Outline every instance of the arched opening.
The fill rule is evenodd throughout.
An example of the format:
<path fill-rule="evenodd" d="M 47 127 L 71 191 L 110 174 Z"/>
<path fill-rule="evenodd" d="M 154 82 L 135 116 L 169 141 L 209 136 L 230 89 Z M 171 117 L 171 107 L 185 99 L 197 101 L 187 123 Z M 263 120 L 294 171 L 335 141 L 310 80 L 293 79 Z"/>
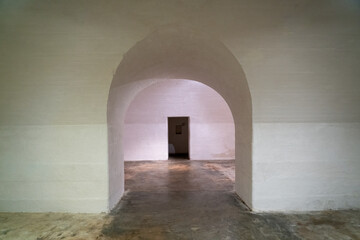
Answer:
<path fill-rule="evenodd" d="M 179 159 L 204 160 L 231 160 L 235 159 L 235 134 L 233 116 L 225 100 L 214 90 L 202 83 L 196 81 L 180 79 L 170 79 L 157 82 L 146 88 L 139 93 L 130 104 L 125 117 L 124 138 L 124 161 L 158 160 Z"/>
<path fill-rule="evenodd" d="M 233 115 L 235 127 L 235 191 L 250 208 L 252 204 L 252 111 L 251 98 L 247 82 L 243 71 L 237 60 L 221 42 L 197 32 L 171 26 L 173 27 L 165 27 L 154 32 L 130 49 L 120 64 L 114 76 L 109 93 L 108 106 L 109 185 L 109 209 L 113 208 L 124 193 L 124 123 L 127 109 L 134 98 L 140 91 L 157 82 L 172 79 L 191 79 L 202 83 L 210 87 L 222 96 L 227 103 Z"/>

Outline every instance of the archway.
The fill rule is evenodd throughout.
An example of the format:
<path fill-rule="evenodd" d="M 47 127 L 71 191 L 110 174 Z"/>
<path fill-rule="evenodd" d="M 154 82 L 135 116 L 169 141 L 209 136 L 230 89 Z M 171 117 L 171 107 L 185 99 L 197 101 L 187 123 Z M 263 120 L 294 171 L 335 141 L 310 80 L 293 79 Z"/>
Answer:
<path fill-rule="evenodd" d="M 237 60 L 221 42 L 203 34 L 192 30 L 185 30 L 179 27 L 164 27 L 154 32 L 138 43 L 126 53 L 115 74 L 110 89 L 108 103 L 108 129 L 109 163 L 109 208 L 112 209 L 120 199 L 124 191 L 124 158 L 123 143 L 124 121 L 127 108 L 137 93 L 156 82 L 171 79 L 190 79 L 204 83 L 219 93 L 225 100 L 230 108 L 234 118 L 235 130 L 235 155 L 236 159 L 235 164 L 236 177 L 235 182 L 235 190 L 248 206 L 252 208 L 252 109 L 251 98 L 247 82 L 243 71 Z"/>
<path fill-rule="evenodd" d="M 124 128 L 124 161 L 162 160 L 177 159 L 202 160 L 231 160 L 235 159 L 235 130 L 233 117 L 230 109 L 225 101 L 216 91 L 204 84 L 199 82 L 185 79 L 170 79 L 161 81 L 146 88 L 139 93 L 130 104 L 125 117 Z"/>

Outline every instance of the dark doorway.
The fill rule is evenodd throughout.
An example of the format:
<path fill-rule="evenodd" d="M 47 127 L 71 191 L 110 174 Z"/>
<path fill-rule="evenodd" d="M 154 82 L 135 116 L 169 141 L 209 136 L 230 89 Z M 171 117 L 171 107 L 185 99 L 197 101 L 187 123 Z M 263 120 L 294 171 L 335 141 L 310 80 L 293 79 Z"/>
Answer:
<path fill-rule="evenodd" d="M 168 117 L 168 143 L 169 155 L 169 159 L 177 158 L 182 159 L 189 159 L 189 117 Z"/>

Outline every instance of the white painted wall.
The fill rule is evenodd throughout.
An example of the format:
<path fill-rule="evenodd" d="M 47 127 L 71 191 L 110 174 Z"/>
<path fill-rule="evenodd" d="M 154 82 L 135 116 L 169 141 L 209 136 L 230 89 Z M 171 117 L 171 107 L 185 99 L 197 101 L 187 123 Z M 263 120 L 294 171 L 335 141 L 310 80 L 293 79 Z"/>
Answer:
<path fill-rule="evenodd" d="M 359 141 L 360 103 L 360 8 L 358 0 L 303 0 L 285 1 L 281 0 L 199 1 L 165 1 L 160 4 L 156 1 L 139 2 L 131 1 L 52 1 L 2 0 L 0 6 L 0 211 L 70 211 L 95 212 L 108 210 L 108 197 L 112 207 L 122 195 L 122 163 L 110 161 L 111 169 L 107 169 L 106 107 L 110 85 L 117 67 L 127 51 L 154 30 L 165 24 L 174 24 L 196 29 L 222 41 L 243 67 L 252 95 L 254 130 L 253 163 L 245 162 L 245 169 L 252 169 L 250 173 L 237 168 L 237 178 L 249 174 L 248 178 L 239 183 L 247 186 L 252 183 L 253 191 L 243 190 L 255 210 L 297 210 L 360 207 Z M 112 91 L 121 94 L 117 100 L 127 101 L 136 91 L 128 92 L 117 89 Z M 122 141 L 114 136 L 108 143 L 122 149 Z M 234 80 L 217 79 L 224 89 Z M 109 152 L 111 159 L 121 158 L 119 152 Z M 121 126 L 111 125 L 111 130 L 122 133 Z M 110 185 L 108 178 L 118 182 Z M 235 133 L 242 135 L 240 127 Z M 221 94 L 228 95 L 225 89 Z M 88 170 L 96 166 L 96 170 Z"/>
<path fill-rule="evenodd" d="M 125 120 L 124 155 L 125 160 L 168 160 L 168 133 L 167 118 L 177 116 L 188 116 L 190 119 L 190 159 L 197 160 L 235 159 L 235 139 L 234 124 L 231 112 L 225 101 L 219 94 L 209 87 L 201 83 L 193 81 L 179 79 L 163 81 L 154 84 L 140 92 L 131 103 L 128 109 Z"/>
<path fill-rule="evenodd" d="M 254 210 L 267 211 L 310 211 L 324 209 L 359 208 L 360 187 L 359 183 L 360 163 L 359 159 L 360 153 L 360 123 L 256 123 L 254 127 L 254 147 L 253 151 L 254 187 Z"/>
<path fill-rule="evenodd" d="M 98 139 L 106 139 L 107 125 L 58 125 L 38 126 L 10 126 L 0 127 L 0 151 L 1 155 L 0 168 L 0 211 L 21 212 L 44 212 L 48 211 L 61 212 L 101 212 L 107 209 L 108 203 L 107 164 L 103 160 L 107 158 L 106 141 L 99 143 Z"/>

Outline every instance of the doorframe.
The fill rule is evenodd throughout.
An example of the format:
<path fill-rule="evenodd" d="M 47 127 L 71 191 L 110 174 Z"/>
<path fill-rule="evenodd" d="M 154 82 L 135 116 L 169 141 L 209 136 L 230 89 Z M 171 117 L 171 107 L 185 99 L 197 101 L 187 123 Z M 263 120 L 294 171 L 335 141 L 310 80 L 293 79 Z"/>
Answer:
<path fill-rule="evenodd" d="M 167 145 L 169 145 L 169 118 L 187 118 L 188 128 L 188 160 L 191 160 L 190 153 L 190 142 L 191 138 L 190 133 L 190 116 L 167 116 L 167 122 L 166 120 L 167 130 L 167 136 L 168 142 L 167 140 Z M 169 149 L 169 147 L 167 147 L 168 151 L 168 157 L 170 156 Z"/>

